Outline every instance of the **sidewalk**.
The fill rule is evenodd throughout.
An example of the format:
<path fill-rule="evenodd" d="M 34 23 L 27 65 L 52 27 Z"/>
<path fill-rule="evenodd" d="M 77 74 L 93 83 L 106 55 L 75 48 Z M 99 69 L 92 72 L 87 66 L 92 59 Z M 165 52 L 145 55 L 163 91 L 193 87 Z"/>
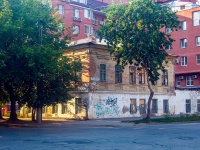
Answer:
<path fill-rule="evenodd" d="M 56 128 L 60 127 L 64 128 L 71 127 L 86 127 L 90 126 L 101 127 L 103 126 L 108 127 L 114 127 L 131 126 L 129 125 L 133 126 L 133 124 L 129 123 L 123 123 L 121 122 L 125 120 L 129 120 L 142 119 L 140 118 L 122 118 L 104 119 L 97 119 L 84 121 L 74 120 L 69 120 L 61 118 L 59 119 L 44 119 L 42 120 L 42 124 L 39 124 L 31 121 L 31 118 L 19 118 L 19 121 L 18 121 L 14 123 L 9 123 L 5 121 L 8 119 L 9 118 L 5 118 L 6 120 L 0 120 L 0 127 L 18 127 L 35 128 Z"/>

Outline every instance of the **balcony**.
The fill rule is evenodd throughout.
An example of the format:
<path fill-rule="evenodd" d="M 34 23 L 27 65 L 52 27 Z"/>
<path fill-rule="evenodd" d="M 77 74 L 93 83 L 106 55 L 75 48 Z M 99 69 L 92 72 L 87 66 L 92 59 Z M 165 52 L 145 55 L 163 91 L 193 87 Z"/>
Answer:
<path fill-rule="evenodd" d="M 73 21 L 76 21 L 81 22 L 82 20 L 82 18 L 77 17 L 73 17 Z"/>

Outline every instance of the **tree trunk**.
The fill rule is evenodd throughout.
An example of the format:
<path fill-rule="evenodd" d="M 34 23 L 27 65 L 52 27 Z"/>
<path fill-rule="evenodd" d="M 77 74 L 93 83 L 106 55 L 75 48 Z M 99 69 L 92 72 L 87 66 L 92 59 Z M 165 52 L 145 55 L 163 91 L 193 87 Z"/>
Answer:
<path fill-rule="evenodd" d="M 2 105 L 0 103 L 0 119 L 3 119 L 2 112 Z"/>
<path fill-rule="evenodd" d="M 147 115 L 145 119 L 148 120 L 150 120 L 151 110 L 151 103 L 154 93 L 150 85 L 150 83 L 147 77 L 148 90 L 149 88 L 150 94 L 148 99 L 147 108 Z"/>
<path fill-rule="evenodd" d="M 32 108 L 32 121 L 36 121 L 35 117 L 36 113 L 36 109 L 34 108 Z"/>
<path fill-rule="evenodd" d="M 15 99 L 13 97 L 9 100 L 11 100 L 11 104 L 10 108 L 11 106 L 10 110 L 11 109 L 9 121 L 13 122 L 18 120 L 16 112 L 16 101 L 12 99 Z"/>
<path fill-rule="evenodd" d="M 36 122 L 39 124 L 43 123 L 42 122 L 42 110 L 41 112 L 42 108 L 40 107 L 38 108 L 37 109 L 37 113 Z"/>

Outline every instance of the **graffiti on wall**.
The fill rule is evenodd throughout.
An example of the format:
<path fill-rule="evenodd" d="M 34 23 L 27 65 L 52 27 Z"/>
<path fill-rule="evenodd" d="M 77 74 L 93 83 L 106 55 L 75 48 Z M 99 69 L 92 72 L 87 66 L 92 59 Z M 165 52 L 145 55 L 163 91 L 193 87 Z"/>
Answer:
<path fill-rule="evenodd" d="M 122 109 L 122 113 L 125 114 L 123 113 L 129 112 L 129 110 L 128 106 L 126 106 L 124 105 Z"/>
<path fill-rule="evenodd" d="M 99 117 L 108 116 L 113 117 L 111 116 L 116 116 L 118 115 L 120 111 L 118 106 L 117 105 L 117 98 L 113 98 L 109 97 L 105 100 L 107 101 L 103 100 L 101 100 L 101 103 L 98 103 L 94 104 L 94 109 L 96 113 L 96 116 Z M 102 103 L 103 102 L 105 103 Z"/>
<path fill-rule="evenodd" d="M 108 106 L 112 107 L 117 105 L 117 98 L 112 97 L 114 98 L 108 97 L 107 102 L 106 100 L 106 105 L 110 105 Z"/>

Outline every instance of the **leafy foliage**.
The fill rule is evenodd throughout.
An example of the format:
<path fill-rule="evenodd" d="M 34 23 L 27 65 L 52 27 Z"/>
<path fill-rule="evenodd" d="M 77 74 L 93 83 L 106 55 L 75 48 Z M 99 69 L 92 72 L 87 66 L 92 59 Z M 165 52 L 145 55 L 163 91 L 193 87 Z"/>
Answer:
<path fill-rule="evenodd" d="M 117 5 L 113 3 L 105 10 L 107 19 L 104 26 L 103 24 L 98 32 L 101 39 L 105 39 L 108 45 L 111 54 L 114 54 L 117 59 L 117 62 L 124 66 L 129 63 L 138 66 L 144 67 L 147 73 L 149 78 L 148 78 L 154 86 L 155 81 L 159 79 L 159 75 L 158 70 L 163 69 L 162 63 L 167 55 L 165 50 L 168 45 L 172 45 L 173 40 L 170 34 L 166 34 L 161 30 L 165 27 L 169 27 L 173 30 L 179 26 L 179 22 L 175 13 L 170 11 L 168 7 L 164 6 L 162 7 L 152 2 L 152 0 L 130 0 L 128 5 L 126 6 L 122 4 Z"/>
<path fill-rule="evenodd" d="M 2 83 L 3 90 L 7 92 L 12 103 L 16 101 L 21 105 L 24 104 L 28 104 L 28 106 L 36 108 L 61 102 L 63 102 L 70 98 L 69 92 L 72 88 L 70 83 L 77 78 L 73 75 L 74 65 L 67 57 L 63 56 L 63 52 L 67 49 L 67 45 L 70 37 L 64 34 L 65 27 L 61 26 L 62 20 L 57 18 L 56 13 L 53 11 L 48 3 L 42 3 L 41 0 L 5 0 L 0 2 L 0 78 L 0 83 Z M 75 63 L 80 65 L 80 61 Z"/>

